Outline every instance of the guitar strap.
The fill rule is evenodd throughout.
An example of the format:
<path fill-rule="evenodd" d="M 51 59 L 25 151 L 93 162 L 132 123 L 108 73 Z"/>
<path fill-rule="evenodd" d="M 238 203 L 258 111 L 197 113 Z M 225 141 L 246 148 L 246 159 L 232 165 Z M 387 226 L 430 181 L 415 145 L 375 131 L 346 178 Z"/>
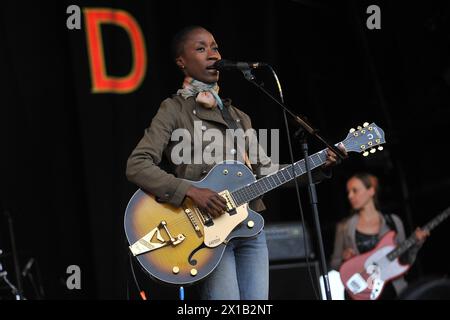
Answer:
<path fill-rule="evenodd" d="M 394 221 L 391 214 L 385 214 L 384 216 L 386 223 L 389 228 L 397 233 L 398 233 L 398 231 Z"/>
<path fill-rule="evenodd" d="M 236 130 L 240 128 L 235 119 L 234 120 L 230 113 L 227 106 L 222 107 L 224 108 L 219 108 L 222 114 L 222 116 L 223 118 L 230 128 Z M 252 170 L 253 170 L 246 151 L 244 150 L 242 155 L 246 165 Z"/>

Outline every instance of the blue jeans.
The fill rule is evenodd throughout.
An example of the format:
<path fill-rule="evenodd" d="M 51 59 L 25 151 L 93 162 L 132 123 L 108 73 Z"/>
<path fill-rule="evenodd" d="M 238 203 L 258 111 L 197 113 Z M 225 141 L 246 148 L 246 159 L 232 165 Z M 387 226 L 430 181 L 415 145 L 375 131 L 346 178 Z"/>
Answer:
<path fill-rule="evenodd" d="M 233 239 L 228 243 L 221 261 L 214 271 L 200 284 L 201 298 L 205 300 L 268 300 L 269 272 L 268 250 L 264 230 L 257 236 L 250 239 Z"/>

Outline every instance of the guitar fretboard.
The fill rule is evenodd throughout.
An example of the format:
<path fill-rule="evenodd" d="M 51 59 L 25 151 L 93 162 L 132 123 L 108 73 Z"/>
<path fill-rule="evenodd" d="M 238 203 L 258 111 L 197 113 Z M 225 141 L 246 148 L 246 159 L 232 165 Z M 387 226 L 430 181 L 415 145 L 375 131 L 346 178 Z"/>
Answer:
<path fill-rule="evenodd" d="M 296 177 L 306 174 L 305 159 L 299 161 L 294 163 L 294 166 L 290 165 L 270 175 L 264 177 L 252 183 L 234 191 L 231 194 L 237 206 L 239 206 L 252 200 L 292 180 Z M 320 166 L 326 162 L 327 154 L 325 149 L 308 157 L 308 165 L 311 170 Z"/>
<path fill-rule="evenodd" d="M 400 256 L 412 247 L 418 243 L 414 233 L 408 238 L 404 241 L 395 249 L 388 254 L 387 257 L 390 261 L 392 261 Z M 425 231 L 430 231 L 436 227 L 450 215 L 450 207 L 442 213 L 437 216 L 425 225 L 422 229 Z"/>

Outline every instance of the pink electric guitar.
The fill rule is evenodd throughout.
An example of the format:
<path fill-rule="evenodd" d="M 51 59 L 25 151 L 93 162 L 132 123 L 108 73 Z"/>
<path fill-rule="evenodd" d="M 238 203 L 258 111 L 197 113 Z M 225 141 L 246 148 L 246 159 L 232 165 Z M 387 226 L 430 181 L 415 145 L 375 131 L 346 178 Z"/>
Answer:
<path fill-rule="evenodd" d="M 398 277 L 407 272 L 411 265 L 401 265 L 398 258 L 418 242 L 414 234 L 398 245 L 395 244 L 395 237 L 396 233 L 393 230 L 384 235 L 374 249 L 361 255 L 352 258 L 343 263 L 340 269 L 340 276 L 345 288 L 352 299 L 357 300 L 374 300 L 378 299 L 386 283 Z M 450 215 L 450 206 L 421 229 L 430 231 L 436 227 Z"/>

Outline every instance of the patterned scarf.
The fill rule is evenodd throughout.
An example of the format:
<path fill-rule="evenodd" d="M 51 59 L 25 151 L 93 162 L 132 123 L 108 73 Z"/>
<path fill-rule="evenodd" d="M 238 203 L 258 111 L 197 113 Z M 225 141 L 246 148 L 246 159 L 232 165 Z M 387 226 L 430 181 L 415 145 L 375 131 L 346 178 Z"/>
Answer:
<path fill-rule="evenodd" d="M 185 99 L 186 99 L 192 96 L 196 96 L 196 101 L 201 105 L 206 108 L 211 109 L 217 106 L 221 109 L 223 109 L 223 104 L 218 94 L 219 90 L 217 83 L 211 84 L 207 84 L 200 81 L 196 80 L 191 77 L 185 77 L 182 88 L 177 91 L 177 94 L 181 95 Z"/>

